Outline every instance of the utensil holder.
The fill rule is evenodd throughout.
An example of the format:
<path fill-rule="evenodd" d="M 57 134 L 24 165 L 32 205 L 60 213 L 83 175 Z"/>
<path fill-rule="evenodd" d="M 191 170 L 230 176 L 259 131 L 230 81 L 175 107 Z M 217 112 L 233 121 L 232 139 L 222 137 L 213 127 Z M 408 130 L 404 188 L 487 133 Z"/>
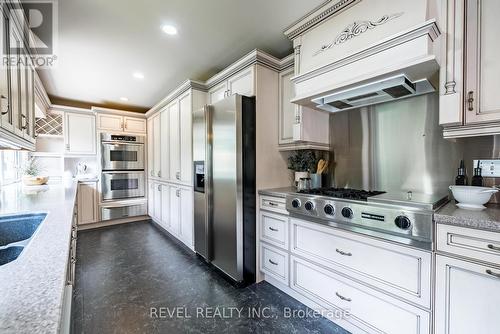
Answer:
<path fill-rule="evenodd" d="M 311 188 L 313 189 L 317 189 L 322 187 L 322 174 L 310 174 L 311 184 Z"/>

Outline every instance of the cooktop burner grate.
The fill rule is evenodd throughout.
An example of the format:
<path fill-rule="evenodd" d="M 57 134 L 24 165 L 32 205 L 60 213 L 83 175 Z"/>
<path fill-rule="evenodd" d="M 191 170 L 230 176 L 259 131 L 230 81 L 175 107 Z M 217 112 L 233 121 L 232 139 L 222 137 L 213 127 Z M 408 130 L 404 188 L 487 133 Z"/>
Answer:
<path fill-rule="evenodd" d="M 386 192 L 380 191 L 372 191 L 360 190 L 344 188 L 320 188 L 318 189 L 302 190 L 298 193 L 306 194 L 326 196 L 335 198 L 339 198 L 355 200 L 366 201 L 368 197 L 379 195 Z"/>

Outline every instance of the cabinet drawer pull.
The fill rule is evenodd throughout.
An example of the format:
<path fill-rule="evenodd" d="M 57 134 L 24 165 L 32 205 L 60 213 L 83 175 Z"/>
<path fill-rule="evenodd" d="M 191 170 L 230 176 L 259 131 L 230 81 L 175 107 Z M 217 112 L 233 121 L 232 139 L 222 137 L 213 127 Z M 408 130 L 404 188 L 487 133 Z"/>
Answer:
<path fill-rule="evenodd" d="M 161 185 L 158 185 L 158 191 L 161 191 Z"/>
<path fill-rule="evenodd" d="M 272 202 L 268 202 L 269 205 L 275 207 L 279 206 L 278 205 L 277 203 Z"/>
<path fill-rule="evenodd" d="M 279 230 L 272 227 L 269 227 L 269 231 L 270 230 L 274 232 L 278 232 Z"/>
<path fill-rule="evenodd" d="M 500 273 L 496 273 L 489 269 L 487 269 L 486 272 L 487 274 L 497 278 L 500 278 Z"/>
<path fill-rule="evenodd" d="M 273 265 L 277 266 L 279 264 L 275 262 L 270 259 L 268 260 L 270 264 L 271 263 Z"/>
<path fill-rule="evenodd" d="M 10 113 L 10 107 L 8 103 L 7 106 L 7 107 L 5 112 L 1 112 L 1 115 L 5 115 Z M 7 97 L 3 95 L 1 95 L 0 98 L 3 100 L 7 100 Z"/>
<path fill-rule="evenodd" d="M 336 252 L 344 256 L 352 256 L 352 253 L 348 252 L 345 252 L 341 250 L 337 249 L 336 248 Z"/>
<path fill-rule="evenodd" d="M 353 300 L 350 298 L 345 297 L 341 295 L 337 292 L 335 293 L 338 298 L 345 301 L 350 302 Z"/>
<path fill-rule="evenodd" d="M 160 177 L 161 177 L 161 171 L 158 171 L 157 176 Z"/>
<path fill-rule="evenodd" d="M 468 94 L 468 100 L 467 98 L 468 105 L 468 109 L 469 111 L 473 111 L 474 93 L 473 91 L 469 91 Z"/>
<path fill-rule="evenodd" d="M 492 250 L 499 251 L 500 251 L 500 247 L 495 246 L 491 244 L 488 244 L 487 247 Z"/>

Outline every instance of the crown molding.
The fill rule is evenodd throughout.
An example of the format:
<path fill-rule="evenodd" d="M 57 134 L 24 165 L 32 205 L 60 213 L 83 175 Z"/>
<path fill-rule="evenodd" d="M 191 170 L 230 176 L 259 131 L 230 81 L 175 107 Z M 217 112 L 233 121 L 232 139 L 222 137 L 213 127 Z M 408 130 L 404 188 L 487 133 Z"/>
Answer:
<path fill-rule="evenodd" d="M 107 108 L 102 107 L 92 106 L 90 110 L 93 112 L 101 114 L 111 114 L 116 115 L 133 117 L 138 118 L 146 118 L 145 114 L 144 113 L 134 112 L 123 110 Z"/>
<path fill-rule="evenodd" d="M 48 112 L 70 112 L 74 113 L 91 114 L 95 114 L 95 110 L 89 109 L 74 107 L 62 105 L 57 105 L 51 104 L 50 109 L 49 107 Z"/>
<path fill-rule="evenodd" d="M 206 92 L 208 89 L 205 83 L 193 80 L 188 79 L 172 91 L 164 98 L 144 114 L 147 118 L 154 114 L 162 109 L 175 99 L 189 90 L 196 90 Z"/>
<path fill-rule="evenodd" d="M 298 20 L 287 28 L 283 33 L 291 40 L 292 40 L 310 30 L 316 26 L 320 24 L 326 20 L 338 14 L 342 11 L 358 3 L 363 0 L 342 0 L 338 1 L 334 0 L 328 0 Z"/>

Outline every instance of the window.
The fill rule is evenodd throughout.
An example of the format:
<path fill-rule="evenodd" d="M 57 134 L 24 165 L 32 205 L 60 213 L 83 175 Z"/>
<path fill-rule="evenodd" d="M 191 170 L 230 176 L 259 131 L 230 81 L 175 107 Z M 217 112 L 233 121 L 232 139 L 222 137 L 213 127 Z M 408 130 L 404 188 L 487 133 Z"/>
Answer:
<path fill-rule="evenodd" d="M 28 157 L 28 153 L 24 151 L 6 150 L 4 151 L 0 151 L 0 185 L 6 185 L 21 181 L 20 180 L 22 175 L 22 169 Z"/>

